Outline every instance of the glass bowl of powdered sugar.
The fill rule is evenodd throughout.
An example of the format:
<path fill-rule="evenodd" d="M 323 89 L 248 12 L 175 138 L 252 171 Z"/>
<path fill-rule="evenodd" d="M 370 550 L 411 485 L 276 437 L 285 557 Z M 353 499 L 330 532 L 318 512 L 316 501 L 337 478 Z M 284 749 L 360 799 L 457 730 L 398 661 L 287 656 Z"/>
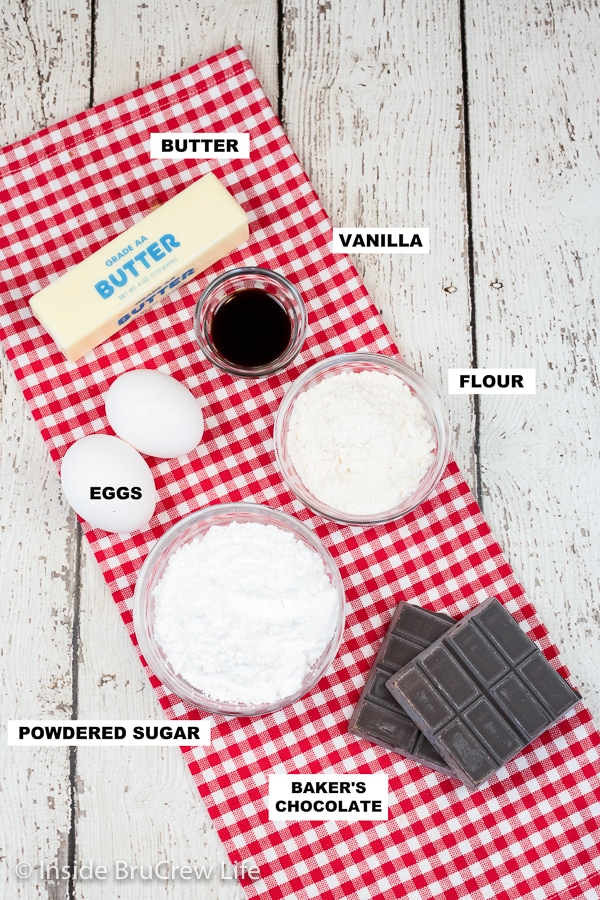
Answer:
<path fill-rule="evenodd" d="M 140 572 L 134 595 L 134 626 L 142 655 L 167 690 L 194 706 L 216 714 L 242 716 L 263 715 L 293 703 L 313 689 L 332 663 L 340 644 L 345 622 L 345 599 L 341 579 L 334 560 L 316 535 L 294 518 L 282 512 L 253 503 L 230 503 L 209 507 L 189 515 L 173 526 L 153 547 Z"/>
<path fill-rule="evenodd" d="M 276 459 L 286 484 L 307 507 L 325 518 L 339 523 L 361 526 L 382 524 L 400 518 L 413 510 L 431 495 L 445 471 L 449 453 L 449 427 L 440 399 L 419 374 L 394 358 L 368 353 L 348 353 L 327 358 L 313 366 L 295 380 L 284 396 L 276 416 L 274 434 Z"/>

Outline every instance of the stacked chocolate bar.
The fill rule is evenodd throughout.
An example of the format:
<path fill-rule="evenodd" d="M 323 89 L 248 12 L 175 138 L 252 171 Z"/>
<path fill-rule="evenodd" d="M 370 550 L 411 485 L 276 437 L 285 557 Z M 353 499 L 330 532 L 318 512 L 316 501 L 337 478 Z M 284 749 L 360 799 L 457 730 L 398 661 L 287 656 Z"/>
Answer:
<path fill-rule="evenodd" d="M 457 623 L 449 617 L 400 602 L 348 726 L 353 734 L 456 778 L 474 790 L 575 705 L 580 698 L 550 664 L 497 599 L 491 596 Z"/>

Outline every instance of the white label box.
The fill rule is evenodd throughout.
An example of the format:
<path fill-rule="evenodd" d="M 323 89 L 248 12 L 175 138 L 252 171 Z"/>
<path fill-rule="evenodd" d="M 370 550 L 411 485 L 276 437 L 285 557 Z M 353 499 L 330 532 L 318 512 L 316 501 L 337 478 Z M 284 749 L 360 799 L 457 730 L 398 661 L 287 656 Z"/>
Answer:
<path fill-rule="evenodd" d="M 375 227 L 369 228 L 360 228 L 334 228 L 330 248 L 333 253 L 387 254 L 396 253 L 412 253 L 429 254 L 429 228 L 404 227 L 382 228 Z"/>
<path fill-rule="evenodd" d="M 298 775 L 274 773 L 269 776 L 269 821 L 386 821 L 388 817 L 388 776 L 381 773 L 367 775 L 357 774 Z"/>
<path fill-rule="evenodd" d="M 250 159 L 250 140 L 249 133 L 226 132 L 218 133 L 188 133 L 150 132 L 150 158 L 155 159 L 185 159 L 189 158 L 206 159 Z"/>
<path fill-rule="evenodd" d="M 484 394 L 531 395 L 536 393 L 536 370 L 532 368 L 518 369 L 494 368 L 478 368 L 472 369 L 448 369 L 448 394 Z"/>
<path fill-rule="evenodd" d="M 11 720 L 7 722 L 8 746 L 160 746 L 204 746 L 210 744 L 212 719 L 208 718 L 200 720 L 57 720 Z"/>

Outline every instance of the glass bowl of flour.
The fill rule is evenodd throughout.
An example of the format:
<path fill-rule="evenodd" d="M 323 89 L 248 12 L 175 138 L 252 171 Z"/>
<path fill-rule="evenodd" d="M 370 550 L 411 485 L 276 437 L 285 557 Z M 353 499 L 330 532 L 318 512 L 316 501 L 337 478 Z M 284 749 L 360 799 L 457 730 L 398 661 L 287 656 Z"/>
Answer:
<path fill-rule="evenodd" d="M 295 380 L 284 396 L 276 415 L 274 434 L 276 460 L 286 484 L 309 509 L 337 523 L 364 526 L 381 524 L 398 519 L 410 512 L 430 496 L 441 478 L 447 464 L 449 452 L 449 427 L 440 399 L 419 374 L 394 358 L 368 353 L 348 353 L 327 358 L 313 366 Z"/>
<path fill-rule="evenodd" d="M 214 505 L 189 515 L 173 526 L 153 547 L 140 572 L 133 599 L 134 625 L 142 655 L 168 692 L 207 712 L 231 716 L 259 716 L 283 708 L 307 694 L 325 674 L 339 649 L 345 622 L 345 598 L 339 571 L 331 555 L 314 533 L 290 515 L 251 502 Z"/>

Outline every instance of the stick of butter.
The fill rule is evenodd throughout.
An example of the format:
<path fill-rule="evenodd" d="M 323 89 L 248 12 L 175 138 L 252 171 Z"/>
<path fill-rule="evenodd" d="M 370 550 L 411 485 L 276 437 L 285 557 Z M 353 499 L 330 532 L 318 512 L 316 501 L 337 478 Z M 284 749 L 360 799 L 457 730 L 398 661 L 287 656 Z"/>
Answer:
<path fill-rule="evenodd" d="M 200 273 L 247 240 L 249 235 L 247 215 L 214 175 L 209 173 L 188 187 L 32 297 L 29 303 L 35 316 L 50 334 L 67 359 L 75 361 L 107 339 L 141 313 L 179 287 L 197 277 Z"/>

